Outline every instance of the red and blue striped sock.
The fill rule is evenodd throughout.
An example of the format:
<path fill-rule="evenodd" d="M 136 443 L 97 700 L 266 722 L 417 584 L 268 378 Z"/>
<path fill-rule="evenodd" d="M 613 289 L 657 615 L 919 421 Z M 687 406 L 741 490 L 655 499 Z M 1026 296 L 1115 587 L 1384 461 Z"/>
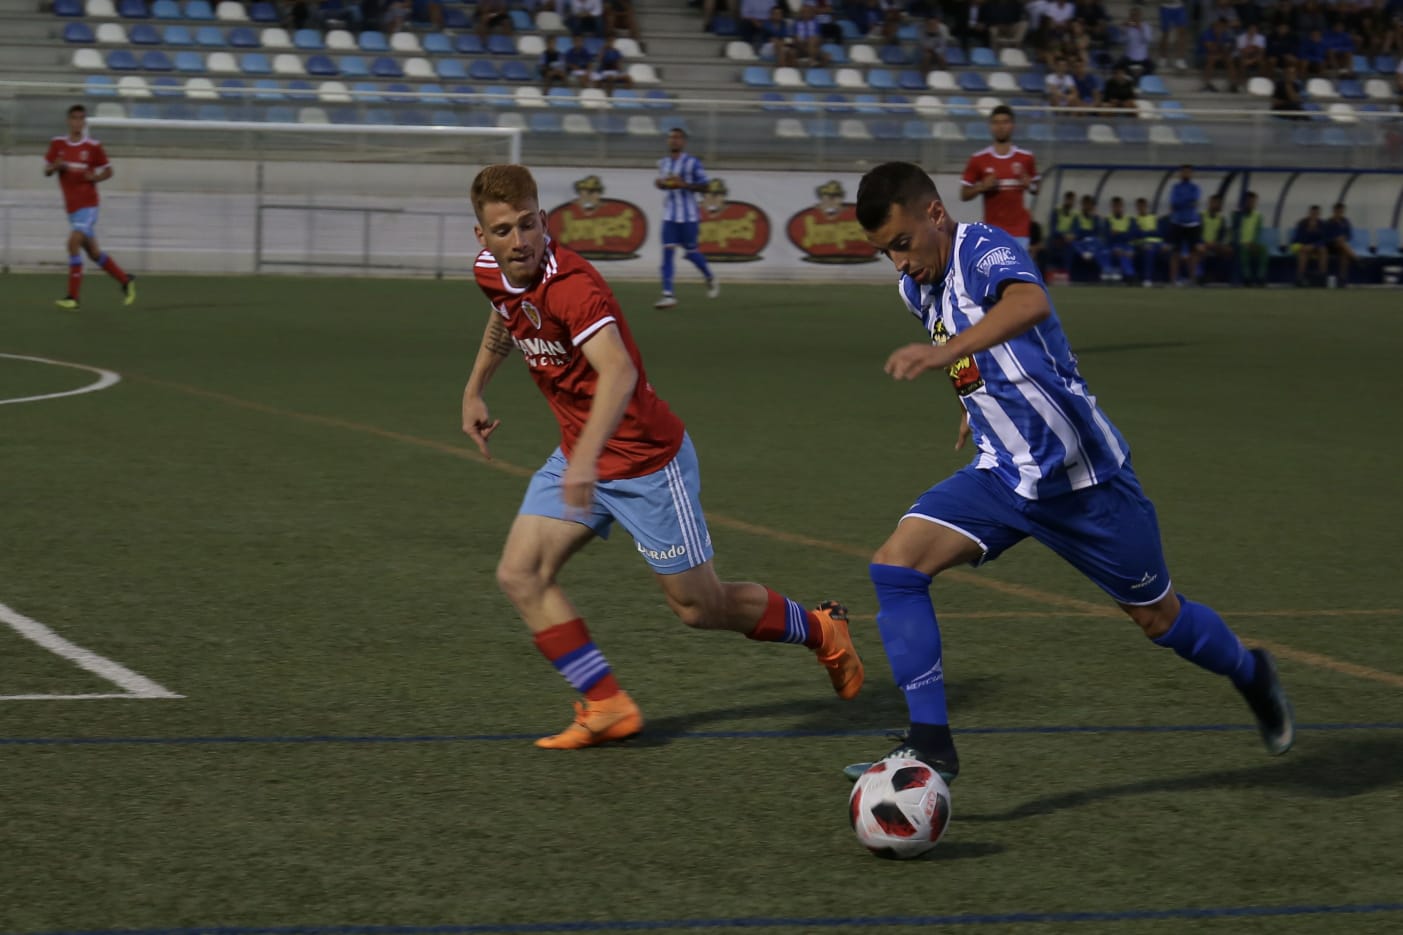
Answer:
<path fill-rule="evenodd" d="M 604 656 L 594 643 L 582 619 L 577 618 L 534 634 L 533 639 L 537 648 L 573 687 L 591 701 L 601 701 L 618 694 L 620 688 Z"/>
<path fill-rule="evenodd" d="M 751 640 L 800 644 L 812 649 L 818 647 L 822 639 L 821 631 L 811 618 L 810 612 L 794 601 L 767 588 L 767 606 L 756 626 L 747 636 Z"/>
<path fill-rule="evenodd" d="M 123 287 L 128 282 L 129 278 L 123 269 L 107 254 L 103 251 L 97 259 L 98 265 L 110 275 L 118 281 Z"/>

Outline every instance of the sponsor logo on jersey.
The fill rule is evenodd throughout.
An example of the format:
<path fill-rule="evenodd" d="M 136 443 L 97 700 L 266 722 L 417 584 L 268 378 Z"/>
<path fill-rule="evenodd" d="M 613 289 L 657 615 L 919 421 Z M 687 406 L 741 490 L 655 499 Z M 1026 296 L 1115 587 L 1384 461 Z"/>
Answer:
<path fill-rule="evenodd" d="M 551 366 L 566 366 L 570 361 L 570 352 L 561 342 L 540 338 L 513 338 L 521 350 L 529 366 L 535 368 Z"/>
<path fill-rule="evenodd" d="M 994 266 L 1013 265 L 1016 261 L 1015 255 L 1011 249 L 1001 245 L 991 250 L 977 261 L 976 268 L 981 275 L 987 275 Z"/>
<path fill-rule="evenodd" d="M 946 369 L 958 396 L 965 397 L 982 388 L 984 383 L 977 364 L 972 356 L 967 356 L 958 359 Z M 937 309 L 934 313 L 934 324 L 931 331 L 932 344 L 943 346 L 951 338 Z"/>

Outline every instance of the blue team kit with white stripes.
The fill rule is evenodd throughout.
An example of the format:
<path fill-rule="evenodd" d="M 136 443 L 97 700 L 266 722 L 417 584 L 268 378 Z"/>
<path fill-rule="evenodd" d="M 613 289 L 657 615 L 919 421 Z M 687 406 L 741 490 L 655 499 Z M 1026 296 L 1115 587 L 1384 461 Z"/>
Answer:
<path fill-rule="evenodd" d="M 967 415 L 977 452 L 971 467 L 928 490 L 906 514 L 953 528 L 981 545 L 986 562 L 1028 535 L 1043 542 L 1122 603 L 1151 604 L 1170 589 L 1155 513 L 1129 465 L 1129 445 L 1100 409 L 1080 373 L 1054 308 L 1044 321 L 1008 341 L 955 362 L 948 373 Z M 1020 281 L 1047 288 L 1026 251 L 1007 232 L 982 224 L 958 224 L 948 266 L 942 281 L 925 286 L 903 275 L 898 286 L 904 302 L 937 345 L 978 323 L 998 301 L 1004 286 Z"/>
<path fill-rule="evenodd" d="M 700 502 L 700 473 L 696 452 L 689 435 L 685 437 L 674 459 L 658 471 L 637 477 L 598 481 L 593 505 L 586 511 L 571 511 L 563 501 L 562 477 L 568 462 L 558 447 L 530 481 L 519 512 L 575 522 L 588 526 L 598 537 L 607 539 L 614 520 L 633 535 L 638 552 L 658 574 L 676 574 L 705 563 L 715 554 Z"/>
<path fill-rule="evenodd" d="M 664 245 L 676 245 L 688 250 L 696 250 L 700 225 L 700 212 L 697 193 L 691 189 L 680 188 L 664 190 L 662 237 Z M 659 159 L 659 178 L 665 178 L 675 175 L 690 185 L 702 184 L 708 181 L 699 159 L 684 152 L 675 157 L 670 156 Z"/>

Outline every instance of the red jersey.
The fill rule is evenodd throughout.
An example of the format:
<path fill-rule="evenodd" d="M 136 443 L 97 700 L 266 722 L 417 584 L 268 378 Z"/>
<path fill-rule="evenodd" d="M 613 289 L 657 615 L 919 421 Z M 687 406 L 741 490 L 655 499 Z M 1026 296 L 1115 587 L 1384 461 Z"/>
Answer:
<path fill-rule="evenodd" d="M 509 285 L 491 253 L 483 249 L 474 263 L 475 278 L 497 314 L 501 316 L 560 425 L 562 449 L 568 459 L 589 414 L 599 378 L 580 348 L 591 336 L 611 323 L 616 326 L 637 372 L 637 385 L 622 419 L 604 448 L 596 469 L 601 480 L 637 477 L 660 470 L 673 459 L 682 444 L 685 426 L 648 383 L 640 355 L 614 294 L 594 267 L 571 249 L 548 240 L 541 275 L 533 285 L 521 290 Z"/>
<path fill-rule="evenodd" d="M 49 166 L 61 161 L 68 167 L 57 175 L 64 197 L 66 210 L 69 214 L 84 208 L 96 207 L 99 203 L 97 183 L 85 180 L 83 176 L 86 170 L 96 170 L 109 166 L 107 155 L 100 143 L 86 136 L 76 142 L 71 141 L 67 135 L 52 138 L 44 160 Z"/>
<path fill-rule="evenodd" d="M 1015 237 L 1028 237 L 1030 217 L 1024 198 L 1026 186 L 1039 179 L 1033 154 L 1015 146 L 1006 155 L 1000 155 L 991 147 L 981 150 L 970 157 L 962 178 L 962 186 L 972 186 L 991 173 L 998 179 L 998 187 L 984 193 L 984 223 L 1000 228 Z"/>

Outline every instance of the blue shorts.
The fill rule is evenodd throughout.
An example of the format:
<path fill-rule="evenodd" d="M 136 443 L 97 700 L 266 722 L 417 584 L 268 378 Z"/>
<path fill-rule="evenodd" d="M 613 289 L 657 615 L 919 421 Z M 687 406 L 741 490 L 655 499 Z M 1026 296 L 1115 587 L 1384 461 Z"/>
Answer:
<path fill-rule="evenodd" d="M 1166 239 L 1171 248 L 1176 249 L 1183 255 L 1190 253 L 1202 239 L 1202 230 L 1200 224 L 1188 225 L 1172 223 L 1168 226 Z"/>
<path fill-rule="evenodd" d="M 1127 461 L 1113 478 L 1098 485 L 1044 500 L 1028 500 L 1018 495 L 990 472 L 969 466 L 927 491 L 902 518 L 914 517 L 954 529 L 977 543 L 984 554 L 972 564 L 977 566 L 993 560 L 1026 537 L 1035 538 L 1071 564 L 1121 604 L 1142 605 L 1154 603 L 1170 592 L 1171 582 L 1163 554 L 1156 512 Z"/>
<path fill-rule="evenodd" d="M 1161 30 L 1165 32 L 1174 28 L 1184 28 L 1187 24 L 1187 6 L 1181 6 L 1168 8 L 1161 6 L 1160 10 Z"/>
<path fill-rule="evenodd" d="M 98 207 L 94 206 L 80 209 L 69 214 L 70 226 L 72 230 L 78 231 L 89 237 L 95 237 L 95 228 L 98 220 L 99 212 Z"/>
<path fill-rule="evenodd" d="M 697 249 L 699 235 L 700 222 L 663 221 L 662 226 L 662 241 L 664 246 L 680 246 L 689 251 Z"/>
<path fill-rule="evenodd" d="M 700 475 L 696 452 L 689 436 L 685 436 L 676 457 L 659 471 L 637 477 L 598 482 L 594 502 L 586 514 L 568 510 L 563 501 L 561 480 L 568 463 L 558 447 L 530 482 L 518 513 L 544 516 L 584 524 L 601 538 L 607 538 L 615 519 L 634 537 L 637 550 L 657 574 L 676 574 L 705 563 L 713 557 L 712 543 L 700 502 Z"/>

